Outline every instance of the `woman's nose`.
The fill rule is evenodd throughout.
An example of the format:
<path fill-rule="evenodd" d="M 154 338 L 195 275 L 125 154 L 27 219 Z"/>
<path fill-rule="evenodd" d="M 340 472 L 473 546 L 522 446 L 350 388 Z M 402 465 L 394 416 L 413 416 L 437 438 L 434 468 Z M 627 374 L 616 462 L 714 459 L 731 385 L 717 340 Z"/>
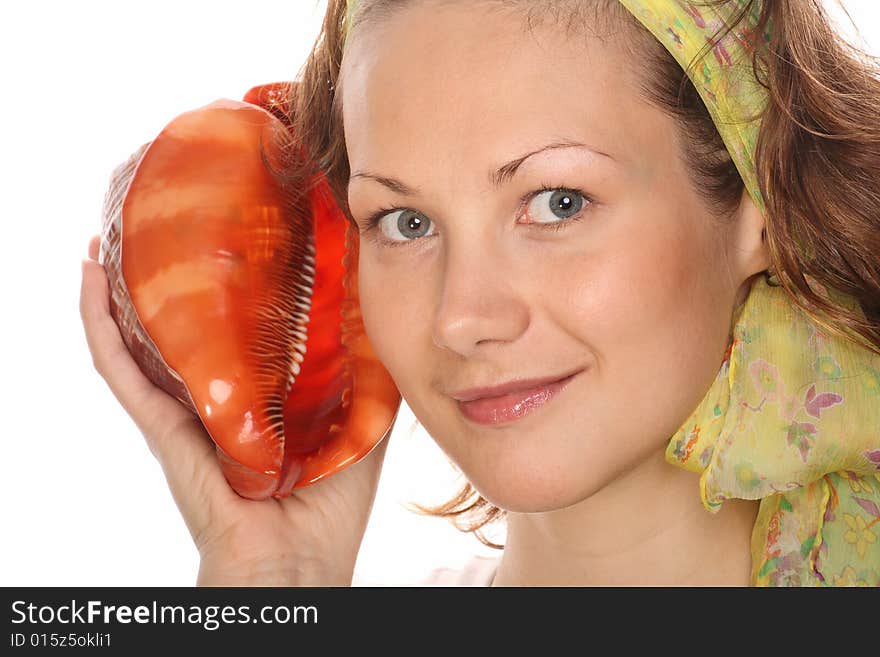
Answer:
<path fill-rule="evenodd" d="M 469 249 L 447 250 L 442 276 L 439 302 L 434 313 L 432 335 L 437 346 L 451 350 L 465 357 L 473 356 L 475 351 L 490 344 L 512 342 L 525 332 L 529 324 L 529 310 L 524 298 L 516 288 L 517 277 L 512 274 L 512 266 L 498 253 L 490 253 L 487 249 Z"/>

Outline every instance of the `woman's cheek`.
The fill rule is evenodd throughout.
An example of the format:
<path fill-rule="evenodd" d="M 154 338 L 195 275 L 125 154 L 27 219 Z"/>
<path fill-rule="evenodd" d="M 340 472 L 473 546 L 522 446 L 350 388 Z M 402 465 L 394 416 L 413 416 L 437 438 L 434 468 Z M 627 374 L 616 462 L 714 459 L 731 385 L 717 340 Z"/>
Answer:
<path fill-rule="evenodd" d="M 725 315 L 727 300 L 720 283 L 720 278 L 702 236 L 688 228 L 687 222 L 670 223 L 663 234 L 647 234 L 634 242 L 607 285 L 607 313 L 597 329 L 601 334 L 596 343 L 608 367 L 606 374 L 616 390 L 640 391 L 644 399 L 643 417 L 650 417 L 662 440 L 668 432 L 674 431 L 700 401 L 717 373 L 726 345 L 729 316 Z"/>
<path fill-rule="evenodd" d="M 647 376 L 675 377 L 704 364 L 692 362 L 695 354 L 711 352 L 718 342 L 717 305 L 713 281 L 717 278 L 710 270 L 709 259 L 693 255 L 704 250 L 699 236 L 688 228 L 688 222 L 671 218 L 666 221 L 655 213 L 635 239 L 631 231 L 605 244 L 600 252 L 568 265 L 570 272 L 577 272 L 569 286 L 570 293 L 567 300 L 569 329 L 591 351 L 601 376 L 626 388 Z M 662 371 L 670 367 L 675 371 Z"/>
<path fill-rule="evenodd" d="M 388 358 L 394 353 L 390 346 L 394 340 L 388 318 L 392 310 L 389 306 L 394 303 L 390 295 L 381 294 L 383 278 L 381 269 L 376 267 L 370 259 L 364 256 L 364 247 L 362 247 L 359 258 L 358 273 L 359 296 L 360 308 L 365 331 L 370 342 L 380 361 L 388 367 Z"/>
<path fill-rule="evenodd" d="M 704 268 L 711 263 L 700 255 L 704 250 L 699 236 L 689 229 L 690 222 L 654 215 L 652 224 L 657 228 L 641 231 L 637 239 L 632 239 L 627 249 L 621 248 L 621 260 L 618 274 L 620 286 L 625 286 L 625 290 L 618 290 L 624 298 L 632 299 L 634 317 L 654 322 L 654 329 L 678 323 L 698 299 L 694 296 L 706 281 Z"/>
<path fill-rule="evenodd" d="M 363 250 L 359 260 L 359 289 L 361 313 L 366 334 L 378 358 L 389 372 L 402 393 L 407 389 L 407 382 L 413 378 L 412 365 L 418 363 L 424 363 L 424 354 L 413 353 L 416 345 L 417 336 L 423 333 L 423 327 L 415 322 L 426 321 L 418 306 L 423 300 L 417 288 L 406 287 L 407 276 L 397 276 L 393 269 L 364 256 Z"/>

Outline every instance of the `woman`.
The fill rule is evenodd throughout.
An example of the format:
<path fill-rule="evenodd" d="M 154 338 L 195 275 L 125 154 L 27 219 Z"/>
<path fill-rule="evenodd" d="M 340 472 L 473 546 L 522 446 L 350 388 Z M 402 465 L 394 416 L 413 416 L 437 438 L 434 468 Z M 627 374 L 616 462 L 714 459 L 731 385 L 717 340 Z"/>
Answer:
<path fill-rule="evenodd" d="M 507 523 L 507 542 L 491 578 L 494 585 L 794 585 L 880 583 L 880 550 L 873 527 L 880 513 L 880 214 L 880 80 L 833 33 L 818 3 L 632 1 L 476 2 L 330 0 L 322 32 L 292 98 L 294 132 L 326 175 L 339 203 L 360 233 L 359 285 L 364 324 L 374 348 L 419 421 L 470 481 L 468 490 L 435 513 L 471 520 L 470 530 L 503 513 Z M 87 261 L 83 270 L 82 315 L 95 365 L 143 432 L 160 463 L 201 555 L 200 584 L 349 584 L 379 476 L 385 444 L 356 465 L 287 499 L 255 502 L 238 498 L 221 476 L 209 438 L 191 414 L 148 382 L 130 359 L 108 312 L 106 279 L 99 265 Z M 292 185 L 314 173 L 293 160 L 281 174 Z"/>

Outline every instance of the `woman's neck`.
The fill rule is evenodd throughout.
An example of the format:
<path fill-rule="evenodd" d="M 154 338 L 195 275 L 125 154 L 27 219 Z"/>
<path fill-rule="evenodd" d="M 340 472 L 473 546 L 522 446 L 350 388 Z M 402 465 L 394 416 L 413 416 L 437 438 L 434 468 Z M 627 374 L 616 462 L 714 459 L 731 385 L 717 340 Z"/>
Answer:
<path fill-rule="evenodd" d="M 500 586 L 630 586 L 747 586 L 750 579 L 750 538 L 758 508 L 758 501 L 727 500 L 717 514 L 707 513 L 700 500 L 698 475 L 667 463 L 661 450 L 587 499 L 565 509 L 540 513 L 508 513 L 506 546 L 493 585 Z"/>

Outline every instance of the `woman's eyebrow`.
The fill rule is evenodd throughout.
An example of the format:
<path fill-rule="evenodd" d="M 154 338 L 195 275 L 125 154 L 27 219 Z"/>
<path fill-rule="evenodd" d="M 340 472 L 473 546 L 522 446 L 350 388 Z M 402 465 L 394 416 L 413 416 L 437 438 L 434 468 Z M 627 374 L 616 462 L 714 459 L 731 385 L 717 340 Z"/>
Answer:
<path fill-rule="evenodd" d="M 493 186 L 497 188 L 511 180 L 521 165 L 530 157 L 549 150 L 565 148 L 584 148 L 596 154 L 613 159 L 606 153 L 594 150 L 585 144 L 575 141 L 566 139 L 553 142 L 535 150 L 529 152 L 505 164 L 494 172 L 490 172 L 489 179 Z M 408 196 L 417 196 L 422 193 L 416 188 L 412 187 L 393 177 L 380 175 L 366 171 L 358 171 L 350 176 L 349 182 L 356 178 L 364 178 L 372 180 L 381 184 L 390 190 L 398 194 Z"/>

